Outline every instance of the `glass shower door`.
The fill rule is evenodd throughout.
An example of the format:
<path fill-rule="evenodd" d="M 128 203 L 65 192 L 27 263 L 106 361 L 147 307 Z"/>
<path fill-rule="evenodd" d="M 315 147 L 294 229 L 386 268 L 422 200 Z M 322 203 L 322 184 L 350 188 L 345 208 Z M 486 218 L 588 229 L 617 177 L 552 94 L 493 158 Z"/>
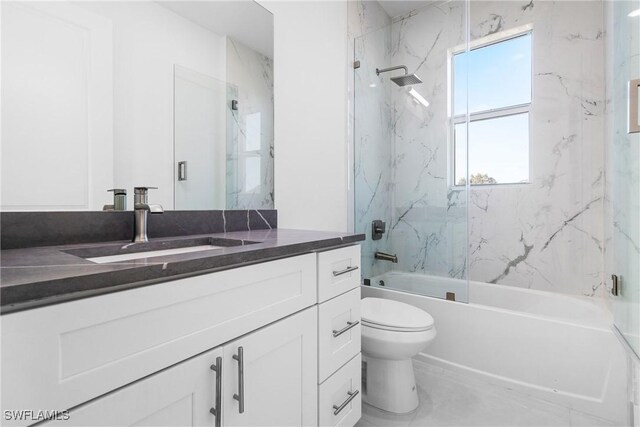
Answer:
<path fill-rule="evenodd" d="M 390 24 L 355 39 L 354 63 L 358 64 L 354 71 L 354 145 L 355 231 L 367 235 L 362 247 L 363 278 L 371 285 L 434 297 L 468 301 L 468 266 L 467 187 L 464 181 L 458 182 L 455 177 L 466 177 L 466 161 L 461 161 L 455 173 L 452 158 L 454 145 L 465 156 L 466 132 L 455 119 L 466 120 L 466 97 L 464 88 L 459 90 L 455 109 L 452 103 L 452 62 L 453 54 L 467 49 L 467 2 L 454 0 L 446 3 L 431 4 L 401 18 L 388 20 Z M 384 232 L 374 233 L 374 221 L 385 223 Z M 455 75 L 457 80 L 466 80 L 466 70 Z M 420 80 L 410 78 L 414 73 Z"/>
<path fill-rule="evenodd" d="M 640 79 L 640 1 L 617 1 L 610 3 L 614 31 L 612 43 L 612 67 L 613 77 L 611 81 L 612 129 L 610 136 L 613 140 L 611 163 L 612 174 L 611 179 L 611 213 L 613 221 L 611 270 L 618 282 L 617 296 L 614 288 L 614 323 L 636 354 L 640 354 L 640 134 L 632 128 L 640 121 L 638 114 L 638 86 L 634 79 Z"/>

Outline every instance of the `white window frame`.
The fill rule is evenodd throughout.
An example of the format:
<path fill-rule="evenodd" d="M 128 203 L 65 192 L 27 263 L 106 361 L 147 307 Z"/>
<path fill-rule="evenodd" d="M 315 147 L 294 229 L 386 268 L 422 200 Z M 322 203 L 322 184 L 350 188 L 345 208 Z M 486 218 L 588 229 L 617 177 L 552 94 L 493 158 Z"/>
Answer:
<path fill-rule="evenodd" d="M 458 188 L 467 187 L 456 183 L 455 136 L 455 126 L 485 120 L 505 117 L 522 114 L 528 114 L 529 129 L 528 130 L 529 168 L 528 181 L 490 184 L 474 184 L 468 183 L 468 186 L 479 187 L 519 185 L 527 185 L 531 183 L 531 108 L 533 100 L 533 24 L 529 24 L 500 32 L 475 40 L 466 45 L 461 45 L 449 50 L 448 55 L 449 106 L 450 174 L 451 187 Z M 470 113 L 468 111 L 464 114 L 454 115 L 455 107 L 454 101 L 455 97 L 455 80 L 453 62 L 455 55 L 514 39 L 526 35 L 531 35 L 531 91 L 530 102 Z M 467 126 L 467 146 L 469 138 L 469 126 Z"/>
<path fill-rule="evenodd" d="M 247 126 L 246 119 L 250 114 L 261 113 L 260 111 L 255 111 L 251 113 L 244 113 L 243 119 L 244 131 L 244 137 L 242 146 L 238 151 L 238 170 L 241 182 L 241 189 L 239 193 L 241 195 L 247 195 L 260 194 L 262 191 L 263 182 L 262 181 L 263 173 L 265 166 L 264 162 L 262 162 L 263 144 L 261 140 L 261 145 L 258 149 L 252 150 L 247 150 Z M 258 186 L 248 191 L 246 188 L 246 158 L 261 158 L 259 176 L 260 178 Z M 262 121 L 261 123 L 260 135 L 262 140 Z"/>

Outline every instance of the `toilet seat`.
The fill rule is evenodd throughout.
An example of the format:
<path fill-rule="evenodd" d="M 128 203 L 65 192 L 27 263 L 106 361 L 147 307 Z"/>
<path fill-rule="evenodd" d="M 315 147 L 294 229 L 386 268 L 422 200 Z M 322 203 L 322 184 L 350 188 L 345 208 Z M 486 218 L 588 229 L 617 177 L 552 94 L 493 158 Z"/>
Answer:
<path fill-rule="evenodd" d="M 426 312 L 414 306 L 393 300 L 378 298 L 364 298 L 361 302 L 361 317 L 362 325 L 376 329 L 400 332 L 417 332 L 426 331 L 432 329 L 434 325 L 434 319 Z"/>

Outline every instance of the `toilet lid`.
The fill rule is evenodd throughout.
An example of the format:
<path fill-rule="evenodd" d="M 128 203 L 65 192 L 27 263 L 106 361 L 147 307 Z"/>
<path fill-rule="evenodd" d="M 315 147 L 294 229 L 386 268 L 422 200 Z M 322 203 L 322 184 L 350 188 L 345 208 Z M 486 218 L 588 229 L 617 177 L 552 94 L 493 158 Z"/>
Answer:
<path fill-rule="evenodd" d="M 383 329 L 387 328 L 391 330 L 422 331 L 432 328 L 434 324 L 434 319 L 425 311 L 411 305 L 388 299 L 374 298 L 364 298 L 361 302 L 361 315 L 363 323 L 368 323 L 375 327 L 378 327 Z"/>

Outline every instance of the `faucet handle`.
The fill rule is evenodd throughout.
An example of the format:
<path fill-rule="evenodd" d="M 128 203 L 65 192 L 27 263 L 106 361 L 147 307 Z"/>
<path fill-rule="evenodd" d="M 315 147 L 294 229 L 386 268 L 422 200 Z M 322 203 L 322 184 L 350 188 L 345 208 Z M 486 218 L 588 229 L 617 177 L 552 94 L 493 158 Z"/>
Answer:
<path fill-rule="evenodd" d="M 134 187 L 134 193 L 135 195 L 143 197 L 143 200 L 146 204 L 146 199 L 148 192 L 148 190 L 152 189 L 156 189 L 159 187 L 153 187 L 142 186 L 138 187 Z"/>

